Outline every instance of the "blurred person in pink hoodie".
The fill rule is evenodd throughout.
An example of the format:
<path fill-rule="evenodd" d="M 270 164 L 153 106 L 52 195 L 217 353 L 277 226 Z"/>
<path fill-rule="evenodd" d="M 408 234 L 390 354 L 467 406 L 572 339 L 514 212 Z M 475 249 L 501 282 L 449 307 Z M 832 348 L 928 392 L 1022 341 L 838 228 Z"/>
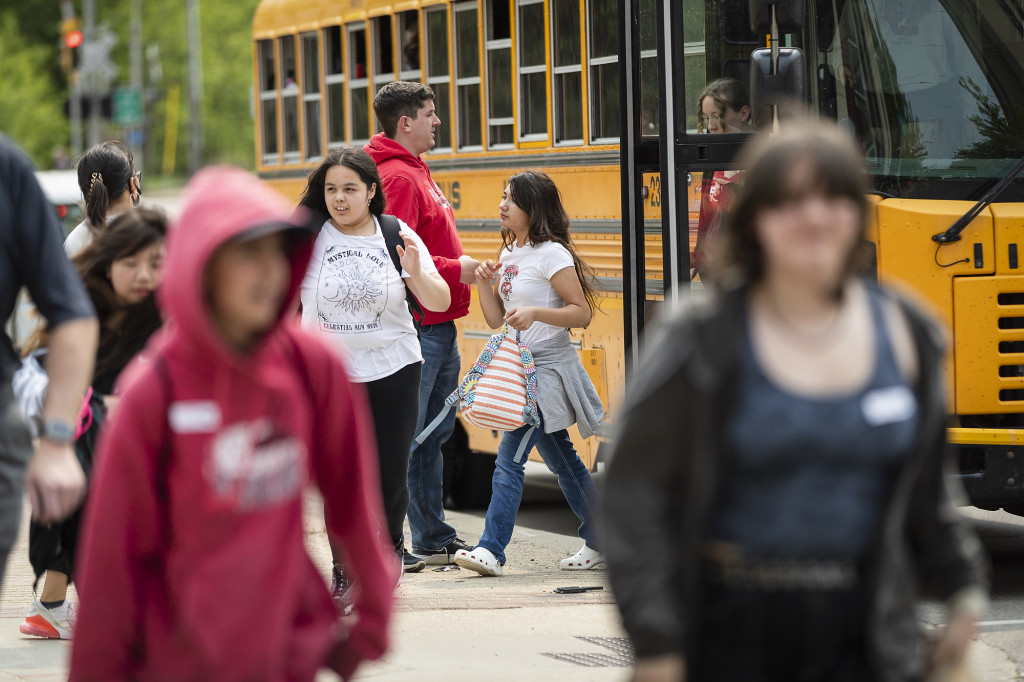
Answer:
<path fill-rule="evenodd" d="M 361 661 L 379 658 L 384 653 L 398 565 L 383 530 L 375 446 L 362 388 L 352 384 L 338 356 L 285 320 L 287 308 L 297 295 L 312 245 L 312 233 L 290 220 L 290 204 L 248 173 L 230 167 L 202 170 L 186 188 L 182 218 L 169 234 L 166 284 L 159 297 L 170 324 L 150 345 L 149 359 L 125 372 L 122 401 L 100 443 L 91 498 L 85 509 L 79 583 L 80 615 L 71 664 L 71 680 L 238 680 L 311 681 L 322 666 L 349 678 Z M 310 480 L 324 493 L 328 534 L 345 550 L 349 568 L 360 584 L 353 617 L 339 623 L 324 581 L 303 548 L 302 491 Z"/>

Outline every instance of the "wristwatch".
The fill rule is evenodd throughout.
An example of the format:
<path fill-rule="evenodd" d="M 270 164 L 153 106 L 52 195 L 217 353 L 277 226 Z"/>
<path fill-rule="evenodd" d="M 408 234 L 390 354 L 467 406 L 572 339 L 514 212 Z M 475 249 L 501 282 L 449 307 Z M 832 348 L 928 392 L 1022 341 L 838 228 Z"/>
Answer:
<path fill-rule="evenodd" d="M 71 443 L 74 439 L 75 429 L 69 422 L 57 419 L 48 419 L 43 424 L 42 432 L 41 436 L 52 443 L 58 445 L 66 445 Z"/>

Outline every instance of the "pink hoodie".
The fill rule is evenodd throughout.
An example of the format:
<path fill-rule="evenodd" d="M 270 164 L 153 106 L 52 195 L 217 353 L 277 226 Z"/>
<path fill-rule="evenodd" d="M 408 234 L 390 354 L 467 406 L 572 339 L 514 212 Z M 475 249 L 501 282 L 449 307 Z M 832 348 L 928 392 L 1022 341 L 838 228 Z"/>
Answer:
<path fill-rule="evenodd" d="M 311 681 L 323 665 L 348 676 L 361 661 L 383 655 L 398 565 L 384 533 L 373 432 L 361 387 L 351 384 L 335 354 L 282 318 L 253 351 L 242 354 L 230 348 L 213 328 L 204 290 L 204 272 L 217 247 L 255 227 L 289 222 L 290 204 L 249 174 L 237 169 L 215 168 L 200 172 L 186 189 L 183 214 L 170 233 L 162 303 L 170 324 L 150 345 L 146 360 L 124 374 L 125 395 L 102 436 L 83 525 L 78 582 L 81 602 L 71 661 L 71 680 L 226 680 Z M 311 479 L 322 491 L 328 511 L 328 531 L 344 549 L 347 570 L 359 585 L 355 624 L 347 631 L 339 625 L 328 591 L 303 546 L 302 490 Z M 290 301 L 297 293 L 313 243 L 310 233 L 293 252 Z"/>

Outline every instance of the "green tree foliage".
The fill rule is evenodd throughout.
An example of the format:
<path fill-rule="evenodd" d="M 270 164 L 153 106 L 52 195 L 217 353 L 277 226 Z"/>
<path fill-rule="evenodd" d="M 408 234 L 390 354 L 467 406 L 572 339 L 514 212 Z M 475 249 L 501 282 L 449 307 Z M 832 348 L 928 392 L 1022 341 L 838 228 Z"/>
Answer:
<path fill-rule="evenodd" d="M 20 28 L 17 15 L 5 9 L 0 15 L 0 115 L 0 130 L 19 144 L 31 155 L 40 168 L 49 168 L 54 145 L 67 145 L 69 130 L 63 110 L 64 97 L 58 90 L 48 72 L 57 49 L 52 41 L 48 45 L 30 41 Z"/>
<path fill-rule="evenodd" d="M 31 149 L 39 162 L 47 162 L 54 144 L 68 145 L 70 129 L 63 111 L 67 96 L 66 82 L 59 69 L 59 4 L 54 0 L 47 2 L 20 2 L 3 11 L 0 32 L 0 128 L 15 138 L 13 119 L 24 120 L 18 134 L 46 141 L 37 143 L 18 140 Z M 254 163 L 254 125 L 252 111 L 252 20 L 259 0 L 199 0 L 203 74 L 203 164 L 232 163 L 252 169 Z M 167 118 L 167 87 L 177 85 L 180 89 L 174 171 L 182 175 L 187 168 L 189 144 L 188 59 L 186 4 L 183 0 L 142 0 L 143 71 L 146 96 L 145 162 L 147 173 L 159 173 L 162 167 Z M 110 55 L 119 70 L 113 87 L 130 85 L 130 0 L 95 0 L 97 25 L 106 24 L 119 38 Z M 158 82 L 150 79 L 150 62 L 144 53 L 156 45 L 162 77 Z M 124 138 L 127 131 L 105 123 L 103 138 Z M 82 0 L 73 0 L 74 11 L 82 16 Z"/>
<path fill-rule="evenodd" d="M 259 0 L 199 0 L 203 74 L 203 164 L 232 163 L 251 169 L 254 165 L 254 125 L 251 107 L 252 78 L 252 20 Z M 148 171 L 159 172 L 162 166 L 167 119 L 168 87 L 175 84 L 180 88 L 175 172 L 181 174 L 187 169 L 189 144 L 189 74 L 186 14 L 186 3 L 181 0 L 142 0 L 143 51 L 157 45 L 162 81 L 150 81 L 150 60 L 146 59 L 143 69 L 149 104 L 147 108 L 146 163 Z M 129 33 L 130 21 L 128 0 L 110 0 L 98 4 L 97 20 L 108 24 L 120 38 L 112 56 L 120 69 L 119 82 L 127 86 L 130 72 Z"/>

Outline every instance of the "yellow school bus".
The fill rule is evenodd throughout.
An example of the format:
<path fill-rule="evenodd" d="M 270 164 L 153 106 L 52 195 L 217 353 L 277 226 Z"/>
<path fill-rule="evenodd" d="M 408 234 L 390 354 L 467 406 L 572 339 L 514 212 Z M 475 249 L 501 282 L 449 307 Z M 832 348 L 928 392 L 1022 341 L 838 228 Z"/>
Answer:
<path fill-rule="evenodd" d="M 905 283 L 929 300 L 949 327 L 955 343 L 947 362 L 952 411 L 960 421 L 950 436 L 961 447 L 960 472 L 975 505 L 1024 509 L 1024 448 L 1016 444 L 1024 424 L 1024 280 L 1016 249 L 1024 237 L 1024 180 L 1014 162 L 1024 154 L 1024 18 L 1018 4 L 976 0 L 896 0 L 776 2 L 774 29 L 743 0 L 262 0 L 253 21 L 257 167 L 260 175 L 296 200 L 310 170 L 332 145 L 363 145 L 378 129 L 372 110 L 373 93 L 394 79 L 420 81 L 432 87 L 442 124 L 427 162 L 452 204 L 465 251 L 477 258 L 495 257 L 499 243 L 496 208 L 506 177 L 521 169 L 538 168 L 551 175 L 561 190 L 581 255 L 597 270 L 601 313 L 573 339 L 613 424 L 629 367 L 642 351 L 643 329 L 666 301 L 690 295 L 689 254 L 693 248 L 702 174 L 733 169 L 744 134 L 697 135 L 697 95 L 714 78 L 733 77 L 750 86 L 752 117 L 762 130 L 773 126 L 776 104 L 784 100 L 848 130 L 863 145 L 872 187 L 872 232 L 880 281 Z M 499 435 L 460 422 L 448 454 L 495 453 Z M 490 333 L 475 302 L 458 329 L 464 365 L 472 362 Z M 590 468 L 597 463 L 601 435 L 575 445 Z M 950 228 L 981 199 L 977 215 L 958 231 Z"/>
<path fill-rule="evenodd" d="M 497 208 L 507 177 L 521 169 L 536 168 L 549 173 L 560 188 L 580 254 L 597 271 L 601 310 L 588 329 L 574 332 L 573 342 L 611 417 L 624 390 L 620 172 L 619 168 L 618 9 L 615 0 L 552 2 L 416 2 L 295 0 L 263 0 L 253 22 L 257 114 L 256 155 L 259 174 L 293 199 L 300 195 L 308 172 L 332 145 L 363 145 L 379 130 L 372 111 L 373 94 L 386 83 L 398 80 L 422 81 L 433 89 L 440 119 L 436 148 L 426 156 L 434 177 L 451 202 L 465 252 L 478 259 L 496 258 L 500 242 Z M 469 316 L 458 323 L 464 369 L 471 365 L 491 334 L 474 299 Z M 452 444 L 474 452 L 495 453 L 500 434 L 460 421 Z M 600 436 L 583 441 L 573 429 L 575 444 L 585 464 L 594 469 Z M 651 256 L 647 277 L 658 281 L 660 256 Z M 652 254 L 658 253 L 660 234 L 653 232 Z M 654 221 L 658 216 L 656 196 L 648 211 Z"/>

